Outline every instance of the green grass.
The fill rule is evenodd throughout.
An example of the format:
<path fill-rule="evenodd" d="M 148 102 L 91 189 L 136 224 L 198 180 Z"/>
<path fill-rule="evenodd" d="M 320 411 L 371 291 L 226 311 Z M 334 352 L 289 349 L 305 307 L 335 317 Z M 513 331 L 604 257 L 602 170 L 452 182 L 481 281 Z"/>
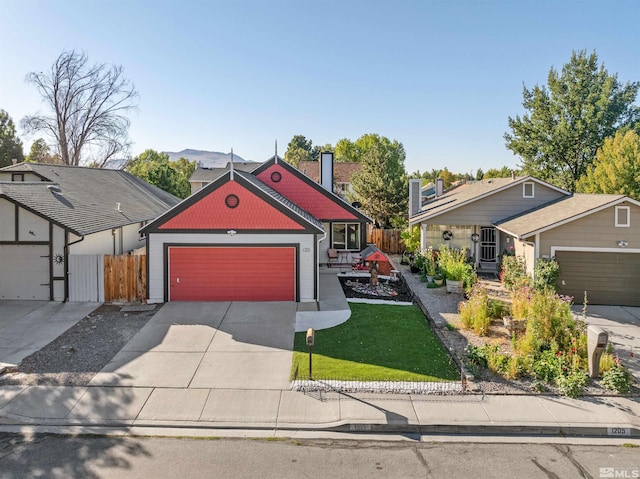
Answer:
<path fill-rule="evenodd" d="M 458 380 L 459 374 L 449 355 L 428 324 L 423 314 L 417 306 L 378 305 L 351 303 L 352 316 L 346 323 L 329 329 L 316 331 L 313 352 L 313 379 L 425 381 Z M 308 378 L 308 347 L 305 343 L 305 332 L 295 334 L 292 374 L 292 379 L 297 366 L 299 379 Z"/>

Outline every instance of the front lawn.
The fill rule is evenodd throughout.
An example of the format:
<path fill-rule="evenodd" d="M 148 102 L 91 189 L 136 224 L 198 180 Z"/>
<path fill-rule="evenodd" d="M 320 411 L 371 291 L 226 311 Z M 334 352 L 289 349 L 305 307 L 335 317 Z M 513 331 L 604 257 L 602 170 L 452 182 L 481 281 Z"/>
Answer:
<path fill-rule="evenodd" d="M 431 381 L 458 380 L 460 376 L 456 367 L 417 306 L 405 306 L 350 303 L 352 316 L 346 323 L 329 329 L 316 331 L 313 352 L 313 379 L 354 380 Z M 297 366 L 299 379 L 308 379 L 308 347 L 305 342 L 306 332 L 295 334 L 292 374 L 292 379 Z"/>

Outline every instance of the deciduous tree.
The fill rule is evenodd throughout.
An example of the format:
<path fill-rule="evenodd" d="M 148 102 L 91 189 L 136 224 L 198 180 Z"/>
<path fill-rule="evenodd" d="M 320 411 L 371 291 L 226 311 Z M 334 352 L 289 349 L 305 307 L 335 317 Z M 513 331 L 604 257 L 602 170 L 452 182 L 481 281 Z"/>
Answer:
<path fill-rule="evenodd" d="M 92 162 L 101 167 L 115 155 L 124 154 L 129 148 L 128 130 L 130 122 L 126 115 L 136 108 L 137 93 L 133 84 L 123 76 L 123 67 L 103 64 L 90 65 L 86 53 L 73 50 L 62 52 L 48 72 L 33 72 L 27 75 L 27 81 L 36 87 L 48 110 L 47 113 L 26 116 L 21 123 L 24 129 L 29 132 L 43 132 L 53 139 L 63 163 L 69 165 L 78 165 Z"/>
<path fill-rule="evenodd" d="M 148 149 L 136 157 L 126 166 L 126 170 L 136 176 L 180 198 L 185 198 L 190 195 L 190 185 L 188 181 L 195 168 L 195 162 L 182 158 L 175 162 L 171 162 L 167 154 Z"/>
<path fill-rule="evenodd" d="M 598 150 L 597 157 L 593 165 L 577 183 L 578 191 L 588 193 L 623 194 L 640 201 L 640 135 L 632 130 L 619 131 L 612 137 L 605 139 L 603 146 Z"/>
<path fill-rule="evenodd" d="M 506 146 L 521 157 L 524 172 L 538 177 L 573 192 L 577 181 L 589 168 L 605 138 L 614 134 L 616 130 L 627 125 L 633 125 L 640 117 L 640 110 L 634 103 L 640 86 L 638 82 L 620 83 L 615 74 L 609 74 L 603 65 L 599 65 L 595 51 L 589 55 L 583 50 L 578 52 L 573 52 L 569 63 L 565 64 L 560 73 L 551 67 L 546 86 L 537 86 L 530 90 L 523 86 L 523 106 L 527 112 L 522 116 L 509 117 L 509 126 L 512 132 L 505 133 Z"/>
<path fill-rule="evenodd" d="M 0 167 L 3 167 L 11 165 L 14 159 L 20 162 L 24 160 L 23 147 L 22 142 L 17 136 L 13 120 L 5 110 L 0 109 Z"/>

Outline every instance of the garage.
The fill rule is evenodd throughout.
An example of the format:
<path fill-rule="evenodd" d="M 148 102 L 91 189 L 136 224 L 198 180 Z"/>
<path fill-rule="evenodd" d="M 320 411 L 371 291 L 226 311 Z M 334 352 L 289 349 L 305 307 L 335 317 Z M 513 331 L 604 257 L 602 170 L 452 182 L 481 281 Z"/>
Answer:
<path fill-rule="evenodd" d="M 49 245 L 0 245 L 0 299 L 37 300 L 50 300 Z"/>
<path fill-rule="evenodd" d="M 640 306 L 640 253 L 634 252 L 556 251 L 555 256 L 561 268 L 561 272 L 558 282 L 560 294 L 573 296 L 575 304 L 582 304 L 584 291 L 587 291 L 588 304 Z"/>
<path fill-rule="evenodd" d="M 215 246 L 170 246 L 168 250 L 169 271 L 168 275 L 169 301 L 296 301 L 296 248 L 280 246 L 241 246 L 237 247 Z"/>

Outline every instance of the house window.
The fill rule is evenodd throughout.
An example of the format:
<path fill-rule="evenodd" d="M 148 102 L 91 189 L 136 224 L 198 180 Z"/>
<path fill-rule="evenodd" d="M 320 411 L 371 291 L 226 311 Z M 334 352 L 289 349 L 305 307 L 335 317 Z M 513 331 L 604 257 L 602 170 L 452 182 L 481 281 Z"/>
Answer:
<path fill-rule="evenodd" d="M 524 183 L 523 184 L 523 198 L 534 198 L 535 196 L 535 191 L 534 186 L 536 185 L 532 182 L 526 182 Z"/>
<path fill-rule="evenodd" d="M 12 173 L 12 181 L 15 182 L 19 181 L 24 182 L 24 173 Z"/>
<path fill-rule="evenodd" d="M 630 227 L 630 206 L 615 206 L 615 227 Z"/>
<path fill-rule="evenodd" d="M 355 250 L 359 251 L 361 249 L 360 244 L 360 223 L 334 223 L 332 226 L 332 247 L 336 249 L 347 250 Z"/>

